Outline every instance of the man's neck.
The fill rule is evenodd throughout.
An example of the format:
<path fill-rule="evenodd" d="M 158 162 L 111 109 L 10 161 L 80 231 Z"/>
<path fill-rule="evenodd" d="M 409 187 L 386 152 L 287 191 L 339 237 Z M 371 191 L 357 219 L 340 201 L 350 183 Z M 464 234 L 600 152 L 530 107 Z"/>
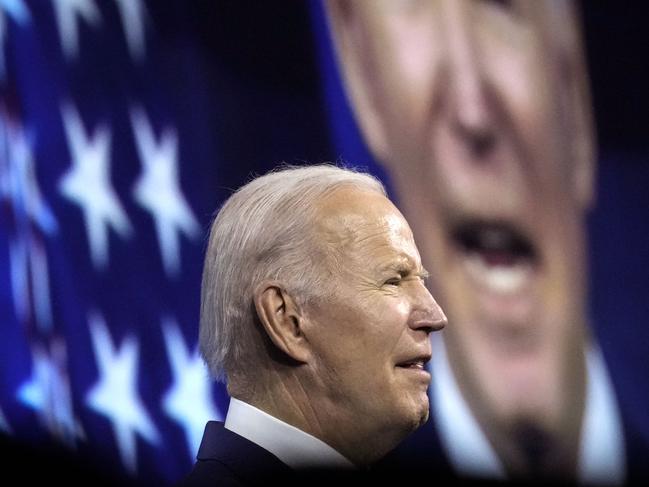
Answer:
<path fill-rule="evenodd" d="M 276 456 L 283 462 L 294 469 L 311 468 L 329 468 L 344 469 L 353 468 L 353 464 L 333 448 L 317 438 L 243 401 L 232 397 L 224 427 L 260 446 Z"/>
<path fill-rule="evenodd" d="M 518 428 L 492 428 L 489 436 L 461 394 L 456 380 L 450 368 L 442 339 L 433 340 L 433 384 L 431 388 L 432 413 L 442 443 L 454 468 L 462 475 L 504 479 L 513 476 L 540 477 L 531 473 L 539 468 L 544 469 L 548 477 L 560 476 L 564 479 L 575 478 L 581 483 L 603 483 L 615 486 L 623 481 L 625 468 L 624 447 L 621 423 L 613 389 L 601 354 L 596 346 L 589 346 L 586 352 L 586 389 L 583 402 L 579 408 L 580 414 L 573 424 L 569 435 L 557 438 L 523 422 L 518 422 Z M 569 438 L 572 443 L 567 446 L 561 443 L 561 438 Z M 538 463 L 530 462 L 529 457 L 538 458 Z M 493 439 L 498 434 L 502 435 L 500 442 Z M 520 455 L 521 450 L 527 450 L 527 456 Z M 505 458 L 515 459 L 505 465 Z"/>
<path fill-rule="evenodd" d="M 523 414 L 515 420 L 499 418 L 494 415 L 489 415 L 485 408 L 473 407 L 478 421 L 511 478 L 536 479 L 552 479 L 575 480 L 578 472 L 579 450 L 585 405 L 586 385 L 586 375 L 585 356 L 581 353 L 579 363 L 574 365 L 568 378 L 568 371 L 564 376 L 566 383 L 560 388 L 564 391 L 558 405 L 550 415 L 551 419 L 545 421 L 533 414 Z"/>
<path fill-rule="evenodd" d="M 501 460 L 509 478 L 548 480 L 576 480 L 579 448 L 579 432 L 562 435 L 550 433 L 538 427 L 533 423 L 520 423 L 503 431 L 498 431 L 497 426 L 486 432 L 491 444 Z M 580 425 L 582 421 L 577 421 L 576 426 Z"/>
<path fill-rule="evenodd" d="M 264 386 L 258 386 L 254 394 L 242 397 L 246 402 L 280 420 L 324 442 L 346 457 L 359 468 L 363 468 L 374 462 L 390 450 L 380 450 L 381 440 L 386 437 L 385 432 L 373 431 L 365 431 L 362 418 L 355 418 L 340 404 L 335 402 L 316 387 L 311 387 L 310 383 L 293 374 L 274 373 L 263 382 Z"/>

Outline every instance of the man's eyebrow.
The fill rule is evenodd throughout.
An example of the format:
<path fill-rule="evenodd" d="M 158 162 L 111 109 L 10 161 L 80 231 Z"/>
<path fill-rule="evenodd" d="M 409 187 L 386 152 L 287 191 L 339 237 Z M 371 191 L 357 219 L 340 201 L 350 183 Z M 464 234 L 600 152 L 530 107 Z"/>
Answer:
<path fill-rule="evenodd" d="M 405 261 L 402 259 L 392 261 L 380 267 L 379 270 L 382 272 L 386 271 L 390 271 L 394 272 L 401 273 L 409 272 L 411 268 L 409 261 Z"/>
<path fill-rule="evenodd" d="M 404 275 L 408 275 L 413 274 L 425 278 L 429 277 L 429 273 L 423 266 L 414 264 L 411 258 L 407 257 L 390 262 L 380 268 L 380 272 L 395 272 Z"/>

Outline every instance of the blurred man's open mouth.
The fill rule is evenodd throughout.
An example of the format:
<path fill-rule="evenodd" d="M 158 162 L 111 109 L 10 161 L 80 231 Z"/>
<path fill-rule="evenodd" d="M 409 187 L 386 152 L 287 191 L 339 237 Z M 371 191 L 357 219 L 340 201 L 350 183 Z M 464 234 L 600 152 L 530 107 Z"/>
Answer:
<path fill-rule="evenodd" d="M 533 242 L 521 229 L 508 222 L 477 220 L 465 220 L 457 224 L 451 226 L 450 235 L 452 243 L 460 253 L 467 273 L 476 284 L 493 294 L 505 296 L 515 294 L 523 290 L 532 280 L 540 264 L 540 259 L 538 251 Z"/>

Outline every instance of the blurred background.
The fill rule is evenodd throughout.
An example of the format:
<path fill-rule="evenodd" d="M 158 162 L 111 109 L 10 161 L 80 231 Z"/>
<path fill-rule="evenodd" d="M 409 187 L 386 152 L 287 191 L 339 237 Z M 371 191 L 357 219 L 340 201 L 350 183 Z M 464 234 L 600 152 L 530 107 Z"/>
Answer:
<path fill-rule="evenodd" d="M 57 449 L 101 471 L 145 482 L 170 484 L 190 470 L 207 419 L 223 419 L 229 403 L 224 386 L 211 383 L 197 352 L 200 283 L 206 232 L 213 213 L 234 188 L 280 163 L 303 164 L 336 161 L 367 169 L 391 184 L 360 136 L 337 73 L 321 5 L 318 1 L 99 0 L 0 0 L 0 427 L 8 444 L 27 449 Z M 649 392 L 649 280 L 649 93 L 649 7 L 646 3 L 581 2 L 584 33 L 598 143 L 597 205 L 589 217 L 589 307 L 593 328 L 617 387 L 645 406 Z M 635 413 L 640 437 L 649 438 L 649 408 Z"/>

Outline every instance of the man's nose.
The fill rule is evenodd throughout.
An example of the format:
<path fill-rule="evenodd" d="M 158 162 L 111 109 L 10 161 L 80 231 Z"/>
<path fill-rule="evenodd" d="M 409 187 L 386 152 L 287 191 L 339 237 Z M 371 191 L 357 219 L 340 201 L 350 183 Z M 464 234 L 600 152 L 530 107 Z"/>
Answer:
<path fill-rule="evenodd" d="M 471 2 L 460 0 L 447 0 L 444 4 L 444 24 L 446 44 L 444 51 L 444 58 L 447 90 L 444 102 L 454 136 L 460 139 L 475 157 L 483 156 L 492 148 L 495 142 L 491 106 L 494 94 L 488 80 L 484 57 L 471 20 Z"/>
<path fill-rule="evenodd" d="M 417 295 L 415 304 L 410 321 L 410 327 L 414 330 L 420 330 L 424 331 L 428 334 L 443 329 L 447 324 L 447 318 L 444 312 L 427 288 L 422 284 L 420 293 Z"/>

